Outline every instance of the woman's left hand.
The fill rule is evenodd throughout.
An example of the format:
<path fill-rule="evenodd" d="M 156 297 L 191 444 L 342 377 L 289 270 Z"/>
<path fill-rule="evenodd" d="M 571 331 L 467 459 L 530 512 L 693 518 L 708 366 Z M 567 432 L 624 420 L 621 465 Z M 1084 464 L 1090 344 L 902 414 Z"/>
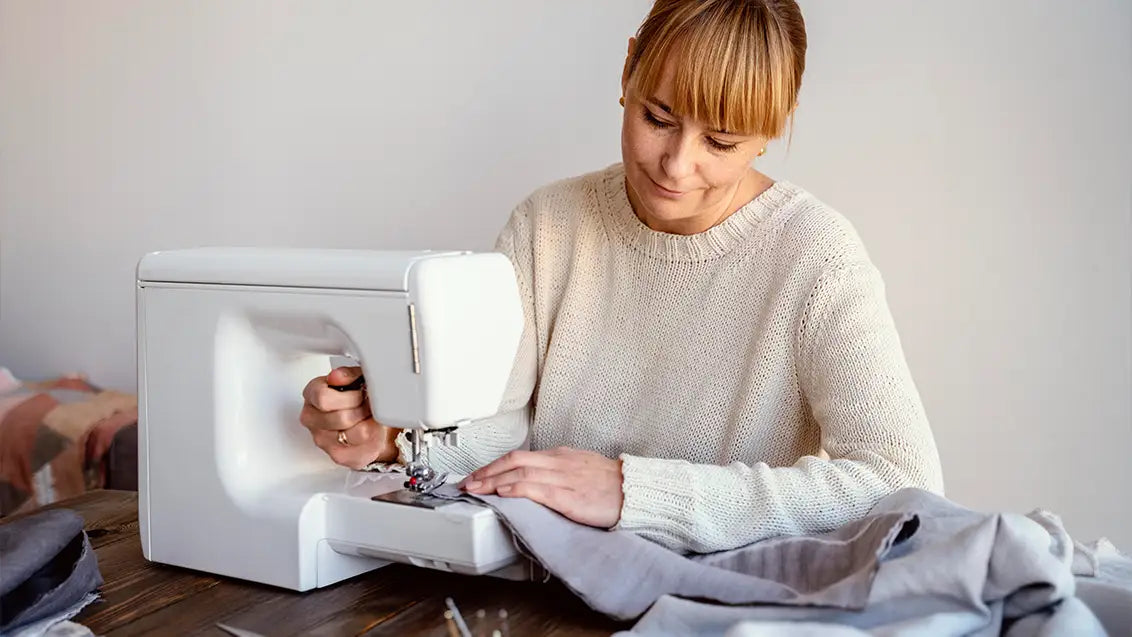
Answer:
<path fill-rule="evenodd" d="M 564 447 L 542 451 L 512 451 L 470 474 L 460 483 L 460 487 L 472 494 L 496 494 L 503 497 L 524 497 L 544 505 L 579 523 L 601 528 L 610 528 L 619 521 L 623 498 L 621 461 L 608 458 L 593 452 Z"/>

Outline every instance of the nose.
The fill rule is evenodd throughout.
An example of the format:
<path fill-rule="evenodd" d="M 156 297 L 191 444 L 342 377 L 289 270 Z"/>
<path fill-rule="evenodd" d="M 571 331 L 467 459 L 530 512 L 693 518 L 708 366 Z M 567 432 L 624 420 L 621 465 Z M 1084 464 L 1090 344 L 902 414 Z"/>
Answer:
<path fill-rule="evenodd" d="M 661 167 L 667 177 L 677 182 L 691 175 L 694 171 L 695 162 L 694 151 L 694 145 L 687 135 L 671 135 L 661 161 Z"/>

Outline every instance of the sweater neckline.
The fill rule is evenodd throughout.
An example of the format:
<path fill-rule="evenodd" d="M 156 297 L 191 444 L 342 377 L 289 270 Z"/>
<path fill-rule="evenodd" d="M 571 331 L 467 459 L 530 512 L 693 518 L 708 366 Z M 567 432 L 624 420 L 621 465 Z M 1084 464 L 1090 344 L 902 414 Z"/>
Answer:
<path fill-rule="evenodd" d="M 624 165 L 619 163 L 607 168 L 599 186 L 599 198 L 612 228 L 625 244 L 650 256 L 671 261 L 706 261 L 721 257 L 758 235 L 768 217 L 781 208 L 796 194 L 797 190 L 789 181 L 778 180 L 719 224 L 702 232 L 691 235 L 674 234 L 651 229 L 635 215 L 626 192 Z"/>

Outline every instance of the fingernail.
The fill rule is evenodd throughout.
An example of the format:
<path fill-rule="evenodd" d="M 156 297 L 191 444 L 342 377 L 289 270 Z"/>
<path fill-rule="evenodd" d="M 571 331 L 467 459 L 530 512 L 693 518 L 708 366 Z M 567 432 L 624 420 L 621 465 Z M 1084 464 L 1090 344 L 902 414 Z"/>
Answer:
<path fill-rule="evenodd" d="M 465 489 L 472 490 L 479 488 L 483 482 L 477 480 L 473 480 L 468 482 L 464 486 Z"/>
<path fill-rule="evenodd" d="M 505 485 L 505 486 L 498 487 L 497 492 L 501 494 L 509 494 L 512 490 L 512 486 L 510 485 Z"/>

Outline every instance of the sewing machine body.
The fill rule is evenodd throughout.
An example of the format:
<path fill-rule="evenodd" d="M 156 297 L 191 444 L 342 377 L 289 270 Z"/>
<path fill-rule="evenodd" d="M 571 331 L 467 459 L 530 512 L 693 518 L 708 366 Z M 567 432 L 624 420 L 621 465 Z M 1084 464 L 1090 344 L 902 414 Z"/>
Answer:
<path fill-rule="evenodd" d="M 375 419 L 389 426 L 426 431 L 493 415 L 498 410 L 522 329 L 522 313 L 512 266 L 501 254 L 230 248 L 208 248 L 148 254 L 139 261 L 137 275 L 139 434 L 139 516 L 143 553 L 148 560 L 299 590 L 322 587 L 394 561 L 473 574 L 497 572 L 518 559 L 510 537 L 491 509 L 460 501 L 431 508 L 372 499 L 402 488 L 404 475 L 356 472 L 334 465 L 298 421 L 305 383 L 330 371 L 332 356 L 360 361 Z"/>

